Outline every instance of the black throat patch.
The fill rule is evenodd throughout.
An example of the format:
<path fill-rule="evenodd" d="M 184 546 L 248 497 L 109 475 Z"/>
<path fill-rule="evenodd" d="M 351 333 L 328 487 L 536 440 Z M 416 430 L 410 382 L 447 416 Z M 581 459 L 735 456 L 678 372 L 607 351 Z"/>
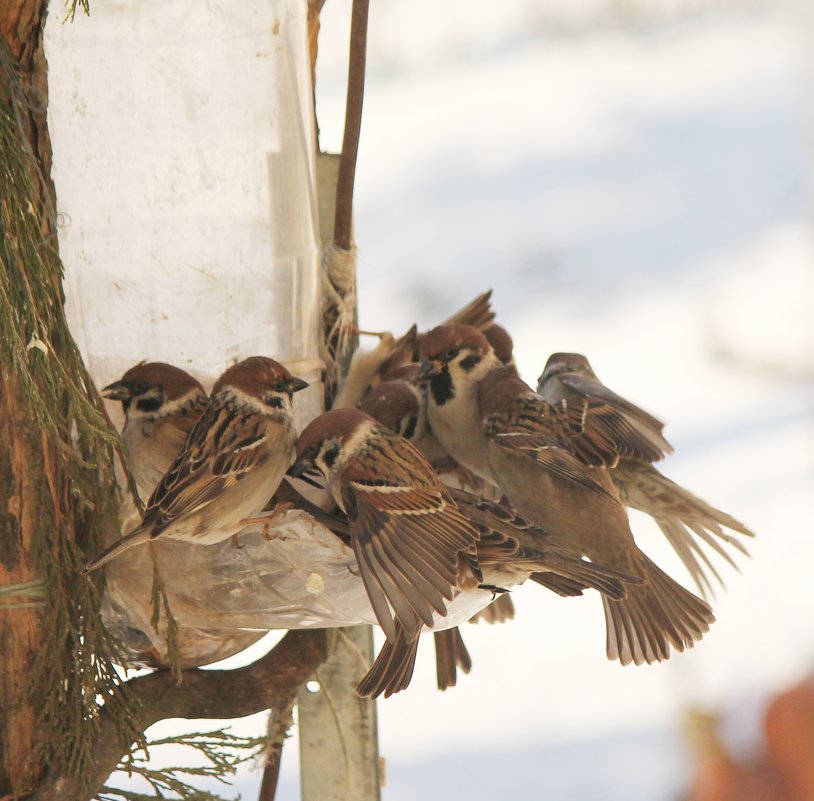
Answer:
<path fill-rule="evenodd" d="M 444 366 L 442 372 L 430 379 L 430 390 L 434 403 L 438 406 L 442 406 L 452 399 L 453 399 L 455 394 L 453 382 L 447 366 Z"/>

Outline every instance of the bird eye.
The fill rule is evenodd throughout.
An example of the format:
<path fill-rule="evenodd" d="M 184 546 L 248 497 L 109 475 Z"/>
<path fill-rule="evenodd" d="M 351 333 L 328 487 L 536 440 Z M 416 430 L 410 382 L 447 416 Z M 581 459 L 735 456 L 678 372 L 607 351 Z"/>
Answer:
<path fill-rule="evenodd" d="M 149 388 L 145 383 L 138 382 L 132 385 L 132 395 L 140 395 L 145 393 Z"/>
<path fill-rule="evenodd" d="M 458 353 L 459 349 L 455 347 L 450 347 L 445 354 L 445 359 L 450 360 L 454 358 Z"/>

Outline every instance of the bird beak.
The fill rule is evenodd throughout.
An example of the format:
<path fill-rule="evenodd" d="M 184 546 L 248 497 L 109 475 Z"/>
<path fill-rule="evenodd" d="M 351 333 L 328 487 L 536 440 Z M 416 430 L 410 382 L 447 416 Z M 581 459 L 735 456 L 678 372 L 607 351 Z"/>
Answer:
<path fill-rule="evenodd" d="M 308 387 L 310 385 L 305 381 L 297 377 L 293 377 L 287 381 L 285 385 L 285 390 L 291 394 L 295 393 Z"/>
<path fill-rule="evenodd" d="M 121 401 L 126 401 L 132 398 L 131 389 L 124 381 L 117 381 L 102 389 L 101 392 L 102 397 L 110 400 Z"/>
<path fill-rule="evenodd" d="M 425 359 L 422 363 L 416 377 L 418 381 L 426 381 L 441 374 L 444 368 L 444 363 L 437 359 Z"/>
<path fill-rule="evenodd" d="M 293 464 L 289 468 L 287 472 L 288 475 L 299 478 L 304 476 L 307 473 L 315 470 L 315 467 L 312 456 L 306 452 L 299 456 Z"/>

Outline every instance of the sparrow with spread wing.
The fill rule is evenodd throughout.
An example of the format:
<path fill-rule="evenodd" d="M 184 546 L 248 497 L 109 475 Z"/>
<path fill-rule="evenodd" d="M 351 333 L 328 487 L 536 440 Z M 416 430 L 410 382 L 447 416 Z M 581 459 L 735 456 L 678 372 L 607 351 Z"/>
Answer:
<path fill-rule="evenodd" d="M 745 537 L 755 536 L 748 528 L 730 515 L 717 509 L 666 477 L 650 463 L 654 461 L 645 454 L 633 454 L 619 460 L 610 473 L 624 505 L 644 512 L 654 519 L 682 561 L 704 597 L 714 594 L 711 576 L 723 587 L 723 581 L 703 547 L 703 542 L 735 568 L 736 564 L 724 545 L 729 545 L 744 554 L 749 554 L 740 540 L 726 532 L 725 527 Z M 662 435 L 664 424 L 647 412 L 609 389 L 600 382 L 584 355 L 572 353 L 555 353 L 550 357 L 538 381 L 538 393 L 551 404 L 591 402 L 607 403 L 623 415 L 666 454 L 673 450 Z M 605 433 L 612 438 L 615 434 L 611 431 Z"/>
<path fill-rule="evenodd" d="M 497 485 L 519 512 L 545 529 L 557 544 L 583 554 L 601 564 L 641 579 L 641 583 L 628 585 L 626 598 L 615 600 L 603 595 L 607 632 L 607 655 L 623 664 L 661 661 L 669 657 L 671 648 L 680 651 L 692 646 L 708 629 L 714 618 L 709 606 L 661 571 L 635 544 L 624 508 L 604 464 L 614 464 L 627 455 L 650 453 L 656 448 L 651 438 L 606 404 L 588 403 L 550 405 L 523 383 L 513 368 L 502 365 L 482 333 L 467 326 L 439 326 L 422 339 L 423 366 L 419 377 L 429 383 L 428 418 L 437 440 L 466 468 Z"/>

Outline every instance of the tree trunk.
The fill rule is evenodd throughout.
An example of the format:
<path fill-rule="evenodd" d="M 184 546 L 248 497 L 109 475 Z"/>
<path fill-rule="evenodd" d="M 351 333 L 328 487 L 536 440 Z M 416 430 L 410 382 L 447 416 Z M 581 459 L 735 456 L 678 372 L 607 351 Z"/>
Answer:
<path fill-rule="evenodd" d="M 43 441 L 28 412 L 26 396 L 19 382 L 9 371 L 10 365 L 2 363 L 0 390 L 0 588 L 27 583 L 39 578 L 38 571 L 32 561 L 35 533 L 43 518 L 43 502 L 49 495 L 44 468 Z M 0 609 L 0 752 L 0 796 L 25 792 L 24 783 L 40 773 L 35 752 L 35 709 L 26 692 L 35 657 L 41 646 L 40 608 L 26 605 L 26 596 L 6 596 L 14 609 Z M 47 94 L 47 75 L 43 44 L 43 32 L 47 2 L 43 0 L 5 0 L 0 7 L 0 65 L 0 103 L 11 109 L 16 79 L 28 102 L 28 114 L 16 116 L 21 125 L 20 132 L 38 158 L 42 175 L 50 177 L 51 151 L 46 122 Z M 54 208 L 53 188 L 48 177 L 45 183 L 32 175 L 34 185 L 45 189 L 51 196 L 42 200 L 41 207 Z M 41 216 L 43 239 L 52 234 L 50 215 Z M 8 202 L 5 188 L 0 190 L 0 203 Z M 0 234 L 7 238 L 15 235 L 14 230 L 3 230 Z M 55 287 L 59 286 L 59 275 L 54 277 Z"/>

